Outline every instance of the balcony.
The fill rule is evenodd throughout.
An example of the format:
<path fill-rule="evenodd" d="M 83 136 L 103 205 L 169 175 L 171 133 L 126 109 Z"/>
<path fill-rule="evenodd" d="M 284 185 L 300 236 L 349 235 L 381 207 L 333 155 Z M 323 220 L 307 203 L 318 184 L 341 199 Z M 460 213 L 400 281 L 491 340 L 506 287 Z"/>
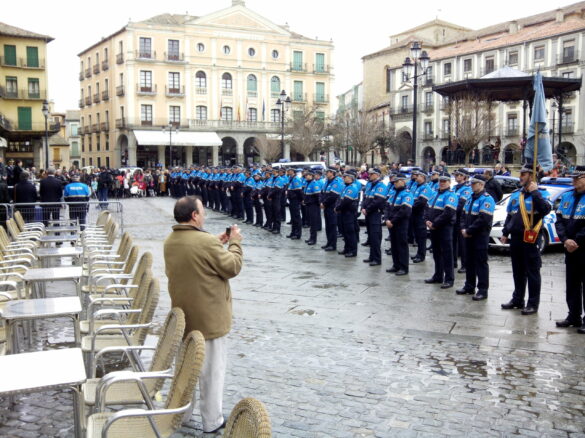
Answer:
<path fill-rule="evenodd" d="M 222 96 L 232 96 L 233 94 L 233 89 L 231 88 L 222 88 L 221 92 Z"/>
<path fill-rule="evenodd" d="M 94 74 L 98 74 L 100 72 L 100 68 L 99 64 L 95 64 L 94 66 L 93 64 L 93 72 Z"/>
<path fill-rule="evenodd" d="M 574 133 L 574 123 L 570 122 L 566 122 L 562 121 L 564 122 L 561 125 L 561 129 L 563 134 L 569 134 Z"/>
<path fill-rule="evenodd" d="M 79 106 L 80 108 L 84 108 L 85 106 L 84 99 L 82 98 L 80 99 L 79 100 Z"/>
<path fill-rule="evenodd" d="M 440 135 L 440 139 L 443 140 L 449 140 L 449 131 L 441 131 Z"/>
<path fill-rule="evenodd" d="M 105 90 L 101 92 L 101 97 L 103 101 L 108 101 L 109 99 L 109 91 L 107 90 Z"/>
<path fill-rule="evenodd" d="M 305 63 L 291 63 L 290 66 L 290 71 L 293 72 L 307 72 L 307 64 Z"/>
<path fill-rule="evenodd" d="M 307 102 L 307 93 L 293 93 L 292 100 L 293 102 L 304 103 L 302 102 Z"/>
<path fill-rule="evenodd" d="M 79 80 L 82 81 L 84 80 L 85 76 L 83 71 L 82 70 L 79 74 Z"/>
<path fill-rule="evenodd" d="M 91 131 L 92 133 L 96 133 L 99 132 L 99 124 L 92 124 L 91 127 Z"/>
<path fill-rule="evenodd" d="M 136 87 L 136 92 L 138 95 L 153 96 L 157 94 L 157 86 L 155 83 L 154 88 L 151 84 L 151 86 L 140 86 L 138 83 Z"/>
<path fill-rule="evenodd" d="M 206 95 L 207 93 L 207 88 L 205 87 L 197 87 L 196 90 L 196 94 L 199 95 Z"/>
<path fill-rule="evenodd" d="M 277 99 L 280 98 L 280 91 L 272 91 L 271 94 L 271 98 Z"/>
<path fill-rule="evenodd" d="M 29 63 L 29 60 L 26 58 L 6 59 L 4 56 L 0 56 L 0 65 L 7 67 L 11 67 L 29 69 L 45 69 L 45 60 L 41 58 Z"/>
<path fill-rule="evenodd" d="M 184 97 L 185 95 L 185 88 L 184 86 L 176 88 L 170 88 L 169 86 L 165 86 L 165 93 L 167 97 Z"/>
<path fill-rule="evenodd" d="M 517 127 L 509 127 L 506 129 L 505 136 L 508 137 L 518 137 L 519 135 L 519 128 Z"/>
<path fill-rule="evenodd" d="M 93 95 L 93 102 L 95 103 L 99 103 L 100 101 L 100 93 L 98 92 Z"/>
<path fill-rule="evenodd" d="M 579 62 L 579 58 L 578 53 L 577 51 L 571 51 L 573 52 L 568 52 L 557 56 L 557 60 L 556 64 L 559 65 L 568 65 Z"/>
<path fill-rule="evenodd" d="M 14 89 L 7 89 L 0 85 L 0 97 L 7 100 L 11 99 L 18 100 L 31 100 L 46 99 L 46 90 L 32 90 L 20 89 L 22 90 Z"/>
<path fill-rule="evenodd" d="M 124 96 L 125 92 L 124 85 L 121 85 L 116 87 L 116 95 L 119 96 Z"/>
<path fill-rule="evenodd" d="M 165 62 L 179 62 L 177 63 L 185 62 L 184 55 L 184 53 L 178 53 L 174 52 L 170 53 L 164 52 L 164 58 Z"/>
<path fill-rule="evenodd" d="M 148 120 L 141 120 L 140 122 L 140 126 L 153 126 L 153 124 L 152 119 Z"/>
<path fill-rule="evenodd" d="M 86 96 L 85 99 L 85 105 L 87 106 L 91 106 L 92 104 L 91 96 Z"/>
<path fill-rule="evenodd" d="M 258 96 L 258 92 L 256 91 L 248 90 L 247 92 L 247 96 L 252 98 L 256 98 Z"/>
<path fill-rule="evenodd" d="M 90 67 L 89 69 L 88 67 L 85 71 L 85 76 L 86 78 L 90 78 L 92 75 Z"/>
<path fill-rule="evenodd" d="M 126 119 L 124 118 L 119 118 L 121 119 L 116 119 L 115 124 L 116 128 L 125 128 L 126 126 Z"/>
<path fill-rule="evenodd" d="M 137 61 L 138 60 L 147 61 L 155 61 L 156 59 L 156 51 L 150 51 L 140 50 L 135 52 Z"/>
<path fill-rule="evenodd" d="M 313 64 L 313 73 L 316 74 L 328 74 L 331 72 L 331 68 L 330 65 Z"/>
<path fill-rule="evenodd" d="M 190 119 L 188 122 L 188 128 L 198 130 L 205 130 L 214 129 L 226 131 L 231 130 L 235 131 L 242 130 L 261 132 L 279 132 L 281 128 L 280 122 L 245 121 L 223 120 L 210 120 Z"/>
<path fill-rule="evenodd" d="M 107 71 L 109 68 L 109 61 L 107 60 L 103 60 L 101 64 L 101 67 L 103 71 Z"/>
<path fill-rule="evenodd" d="M 313 103 L 318 104 L 328 104 L 329 102 L 329 96 L 324 94 L 314 94 L 313 97 Z"/>
<path fill-rule="evenodd" d="M 432 87 L 434 84 L 434 78 L 428 78 L 424 77 L 420 80 L 423 82 L 423 87 Z"/>
<path fill-rule="evenodd" d="M 109 131 L 109 122 L 101 122 L 100 125 L 100 131 L 105 132 Z"/>
<path fill-rule="evenodd" d="M 423 106 L 422 111 L 426 113 L 432 113 L 434 110 L 434 104 L 432 103 L 425 103 Z"/>
<path fill-rule="evenodd" d="M 433 132 L 427 132 L 423 133 L 423 140 L 426 141 L 432 141 L 436 138 L 435 137 Z"/>
<path fill-rule="evenodd" d="M 124 62 L 124 57 L 123 53 L 118 53 L 116 56 L 116 63 L 119 64 L 123 64 Z"/>

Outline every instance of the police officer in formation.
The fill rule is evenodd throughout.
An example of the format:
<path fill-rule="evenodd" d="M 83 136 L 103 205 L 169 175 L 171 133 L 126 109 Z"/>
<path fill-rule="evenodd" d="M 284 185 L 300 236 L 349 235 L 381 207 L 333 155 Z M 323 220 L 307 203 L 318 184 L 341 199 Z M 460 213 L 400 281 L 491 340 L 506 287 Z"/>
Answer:
<path fill-rule="evenodd" d="M 304 190 L 304 198 L 303 202 L 306 207 L 306 210 L 309 218 L 310 236 L 305 242 L 309 245 L 315 245 L 317 241 L 317 232 L 319 231 L 321 223 L 320 204 L 322 188 L 321 174 L 321 170 L 309 170 L 306 175 L 306 179 L 308 183 Z"/>
<path fill-rule="evenodd" d="M 413 263 L 420 263 L 424 261 L 426 257 L 427 235 L 427 228 L 424 218 L 424 214 L 429 200 L 433 195 L 433 191 L 427 182 L 427 175 L 421 171 L 415 171 L 416 176 L 416 184 L 413 185 L 411 191 L 414 202 L 413 202 L 411 219 L 415 241 L 417 246 L 417 252 L 415 256 L 411 257 Z"/>
<path fill-rule="evenodd" d="M 326 244 L 321 248 L 328 252 L 337 250 L 338 219 L 338 215 L 335 211 L 335 207 L 340 196 L 344 188 L 344 182 L 340 176 L 337 176 L 337 169 L 333 167 L 329 167 L 326 172 L 326 178 L 321 199 L 321 207 L 324 212 L 326 239 Z"/>
<path fill-rule="evenodd" d="M 471 186 L 472 194 L 467 198 L 463 207 L 458 228 L 465 246 L 465 251 L 468 255 L 466 267 L 466 278 L 464 286 L 455 292 L 460 295 L 473 295 L 472 300 L 479 301 L 487 299 L 489 286 L 489 272 L 488 257 L 489 235 L 492 227 L 493 215 L 495 208 L 495 200 L 485 190 L 486 178 L 480 174 L 471 178 Z"/>
<path fill-rule="evenodd" d="M 578 333 L 585 334 L 584 308 L 585 302 L 584 296 L 585 292 L 585 166 L 577 166 L 571 175 L 574 189 L 563 194 L 557 211 L 556 228 L 559 237 L 563 243 L 565 250 L 566 280 L 566 300 L 568 308 L 568 314 L 565 319 L 556 322 L 556 326 L 561 328 L 576 327 Z"/>
<path fill-rule="evenodd" d="M 379 168 L 371 168 L 369 174 L 369 182 L 363 195 L 363 199 L 361 208 L 361 212 L 365 219 L 368 236 L 369 247 L 370 249 L 369 257 L 362 261 L 372 266 L 377 266 L 381 264 L 382 220 L 382 214 L 385 208 L 387 192 L 387 187 L 381 179 L 381 172 Z"/>
<path fill-rule="evenodd" d="M 544 218 L 551 210 L 551 205 L 548 200 L 550 196 L 546 190 L 539 188 L 533 176 L 532 165 L 527 163 L 520 171 L 520 183 L 522 188 L 512 193 L 507 208 L 507 215 L 502 232 L 501 242 L 510 244 L 510 249 L 514 283 L 514 290 L 510 301 L 501 305 L 504 310 L 521 309 L 521 315 L 531 315 L 537 313 L 540 301 L 541 281 L 540 269 L 541 265 L 541 256 L 538 246 L 539 232 Z M 528 299 L 525 304 L 525 295 L 528 282 Z"/>
<path fill-rule="evenodd" d="M 357 173 L 353 170 L 349 170 L 343 174 L 345 186 L 338 199 L 335 207 L 335 211 L 340 214 L 339 219 L 341 223 L 341 230 L 345 244 L 343 250 L 337 252 L 341 255 L 343 255 L 347 258 L 357 257 L 357 248 L 359 237 L 359 226 L 357 220 L 357 211 L 361 189 L 361 185 L 357 180 Z"/>
<path fill-rule="evenodd" d="M 407 275 L 409 270 L 408 224 L 412 213 L 413 199 L 412 194 L 406 187 L 406 176 L 400 173 L 396 175 L 394 186 L 394 190 L 387 202 L 385 217 L 385 223 L 391 234 L 391 252 L 393 264 L 391 268 L 386 270 L 386 272 L 393 273 L 397 276 Z"/>
<path fill-rule="evenodd" d="M 454 172 L 456 183 L 452 190 L 458 195 L 458 206 L 457 206 L 455 222 L 453 229 L 453 246 L 454 268 L 457 268 L 458 264 L 458 259 L 460 256 L 461 262 L 461 266 L 457 272 L 460 273 L 465 273 L 466 269 L 466 254 L 464 241 L 461 233 L 460 222 L 464 206 L 471 195 L 471 188 L 468 183 L 469 173 L 464 169 L 460 168 Z"/>

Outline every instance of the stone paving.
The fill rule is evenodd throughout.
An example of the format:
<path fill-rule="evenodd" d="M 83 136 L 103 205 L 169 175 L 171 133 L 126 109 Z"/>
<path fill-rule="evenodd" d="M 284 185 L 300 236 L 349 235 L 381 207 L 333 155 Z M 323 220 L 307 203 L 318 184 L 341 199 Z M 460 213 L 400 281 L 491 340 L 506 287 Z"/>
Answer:
<path fill-rule="evenodd" d="M 231 336 L 224 410 L 226 417 L 240 398 L 251 396 L 264 401 L 270 414 L 275 437 L 514 436 L 585 437 L 585 403 L 584 336 L 554 327 L 554 320 L 565 317 L 563 255 L 557 250 L 544 255 L 542 303 L 538 315 L 527 317 L 500 310 L 500 303 L 509 300 L 512 284 L 509 256 L 497 253 L 490 256 L 491 284 L 489 300 L 479 303 L 423 283 L 432 271 L 432 260 L 411 267 L 410 276 L 398 278 L 385 272 L 390 260 L 385 258 L 382 267 L 370 267 L 360 261 L 368 255 L 362 247 L 358 259 L 346 259 L 334 253 L 323 253 L 318 246 L 311 247 L 243 225 L 245 263 L 241 275 L 231 282 L 234 298 L 234 324 Z M 4 400 L 0 405 L 0 437 L 72 436 L 70 396 L 56 393 L 22 396 L 11 411 Z M 170 308 L 161 246 L 172 225 L 172 199 L 134 199 L 124 201 L 126 229 L 131 232 L 141 249 L 154 252 L 154 273 L 161 281 L 161 300 L 155 319 L 160 324 Z M 52 347 L 66 346 L 72 335 L 65 322 L 60 321 L 46 326 L 49 336 L 42 341 Z M 207 230 L 218 233 L 231 223 L 225 216 L 208 211 Z M 193 420 L 177 433 L 177 437 L 212 436 L 201 432 L 197 408 Z M 49 292 L 73 294 L 60 289 L 57 282 Z M 456 286 L 462 284 L 463 276 L 458 275 Z"/>

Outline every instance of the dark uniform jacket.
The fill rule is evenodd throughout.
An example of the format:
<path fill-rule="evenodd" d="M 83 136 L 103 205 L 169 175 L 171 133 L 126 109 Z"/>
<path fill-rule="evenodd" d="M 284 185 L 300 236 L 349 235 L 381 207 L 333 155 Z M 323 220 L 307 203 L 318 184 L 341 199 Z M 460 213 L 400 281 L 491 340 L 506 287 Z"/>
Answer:
<path fill-rule="evenodd" d="M 536 224 L 547 215 L 551 212 L 551 205 L 543 196 L 539 189 L 529 193 L 523 187 L 521 190 L 524 194 L 525 200 L 530 198 L 534 206 L 534 218 L 533 223 Z M 523 235 L 525 228 L 520 210 L 518 207 L 513 213 L 508 213 L 504 225 L 502 232 L 502 236 L 515 235 Z M 510 202 L 514 202 L 517 196 L 513 194 L 511 197 Z M 527 208 L 527 211 L 530 215 L 531 208 Z"/>
<path fill-rule="evenodd" d="M 22 181 L 15 185 L 15 203 L 35 203 L 37 200 L 37 192 L 34 184 L 27 180 L 28 181 Z"/>
<path fill-rule="evenodd" d="M 503 192 L 500 183 L 499 183 L 494 179 L 496 178 L 492 178 L 485 182 L 485 191 L 492 196 L 496 203 L 500 201 L 501 200 L 503 196 Z"/>
<path fill-rule="evenodd" d="M 40 181 L 40 202 L 53 202 L 60 203 L 63 193 L 63 183 L 58 179 L 54 176 L 48 176 Z"/>

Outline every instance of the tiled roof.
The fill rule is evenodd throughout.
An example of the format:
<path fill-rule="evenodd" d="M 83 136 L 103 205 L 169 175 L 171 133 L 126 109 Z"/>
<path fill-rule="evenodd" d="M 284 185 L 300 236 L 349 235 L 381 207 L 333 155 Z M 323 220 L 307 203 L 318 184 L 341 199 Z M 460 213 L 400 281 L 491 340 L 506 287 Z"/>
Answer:
<path fill-rule="evenodd" d="M 64 137 L 59 134 L 55 134 L 49 137 L 49 146 L 67 146 L 70 144 L 69 143 Z"/>
<path fill-rule="evenodd" d="M 48 42 L 53 41 L 51 40 L 55 39 L 49 36 L 36 33 L 23 29 L 0 22 L 0 35 L 24 38 L 39 39 Z"/>
<path fill-rule="evenodd" d="M 140 23 L 150 24 L 173 25 L 183 25 L 187 22 L 199 17 L 196 16 L 180 14 L 174 14 L 164 13 L 139 22 Z"/>
<path fill-rule="evenodd" d="M 68 120 L 80 120 L 80 116 L 81 112 L 80 110 L 67 110 L 66 113 L 65 119 Z"/>

